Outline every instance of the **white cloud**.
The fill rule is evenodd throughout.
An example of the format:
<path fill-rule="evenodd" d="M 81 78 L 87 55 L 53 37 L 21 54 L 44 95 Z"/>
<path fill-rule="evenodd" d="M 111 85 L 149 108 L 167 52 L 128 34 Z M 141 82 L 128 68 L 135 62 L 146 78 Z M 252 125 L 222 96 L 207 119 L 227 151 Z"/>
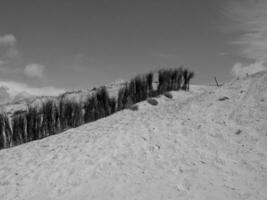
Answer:
<path fill-rule="evenodd" d="M 18 56 L 19 53 L 16 46 L 16 39 L 14 35 L 10 34 L 5 34 L 7 35 L 0 36 L 0 64 L 4 64 L 11 59 L 12 59 Z"/>
<path fill-rule="evenodd" d="M 16 39 L 14 35 L 10 34 L 5 34 L 7 35 L 0 36 L 0 46 L 14 46 L 16 42 Z"/>
<path fill-rule="evenodd" d="M 233 76 L 240 78 L 243 78 L 247 76 L 258 72 L 267 70 L 267 68 L 264 62 L 265 61 L 260 61 L 249 65 L 244 65 L 240 63 L 236 63 L 233 67 L 231 72 Z"/>
<path fill-rule="evenodd" d="M 61 89 L 50 86 L 46 87 L 37 88 L 31 87 L 26 84 L 17 82 L 9 81 L 1 81 L 0 79 L 0 87 L 4 87 L 8 88 L 8 91 L 11 97 L 13 97 L 22 92 L 26 92 L 31 95 L 38 96 L 53 96 L 58 95 L 64 92 L 64 89 Z"/>
<path fill-rule="evenodd" d="M 31 64 L 27 65 L 24 69 L 24 74 L 29 77 L 32 78 L 37 78 L 44 79 L 45 77 L 44 73 L 45 69 L 45 66 L 40 64 Z"/>

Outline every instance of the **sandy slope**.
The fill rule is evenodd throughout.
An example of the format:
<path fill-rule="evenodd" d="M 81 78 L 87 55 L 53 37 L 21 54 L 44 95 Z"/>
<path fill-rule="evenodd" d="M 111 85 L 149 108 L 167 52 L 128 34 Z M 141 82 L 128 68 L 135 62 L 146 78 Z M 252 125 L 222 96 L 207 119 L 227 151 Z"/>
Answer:
<path fill-rule="evenodd" d="M 145 102 L 140 103 L 138 111 L 125 110 L 108 117 L 55 136 L 50 137 L 13 148 L 0 151 L 0 200 L 34 200 L 53 200 L 116 199 L 201 199 L 205 200 L 236 199 L 267 199 L 267 74 L 258 74 L 244 80 L 234 81 L 220 88 L 194 86 L 190 92 L 173 92 L 174 99 L 163 97 L 158 98 L 159 105 L 155 106 L 150 105 Z M 230 99 L 222 101 L 217 100 L 225 95 Z"/>

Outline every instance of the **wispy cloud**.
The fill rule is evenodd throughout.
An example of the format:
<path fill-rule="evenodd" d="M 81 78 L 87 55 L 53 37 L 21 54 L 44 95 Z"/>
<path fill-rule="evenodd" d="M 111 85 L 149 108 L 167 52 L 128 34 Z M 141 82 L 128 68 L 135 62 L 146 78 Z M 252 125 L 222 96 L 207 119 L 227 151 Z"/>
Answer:
<path fill-rule="evenodd" d="M 24 69 L 24 73 L 27 77 L 32 78 L 45 79 L 45 75 L 44 72 L 46 67 L 43 65 L 36 63 L 32 64 L 27 65 Z"/>
<path fill-rule="evenodd" d="M 255 63 L 245 66 L 239 63 L 234 66 L 244 67 L 252 67 L 256 68 L 261 69 L 265 66 L 264 64 L 267 60 L 267 0 L 232 0 L 228 2 L 223 11 L 225 17 L 231 20 L 229 26 L 234 32 L 237 37 L 230 43 L 239 48 L 238 53 L 245 58 L 254 60 Z M 259 65 L 261 67 L 255 67 Z M 254 71 L 253 69 L 248 71 Z"/>
<path fill-rule="evenodd" d="M 245 57 L 250 59 L 263 60 L 267 60 L 267 11 L 266 13 L 267 7 L 267 0 L 243 0 L 241 1 L 235 0 L 229 2 L 224 10 L 224 14 L 232 21 L 231 27 L 240 34 L 240 35 L 231 42 L 234 44 L 240 46 L 240 54 Z"/>
<path fill-rule="evenodd" d="M 4 87 L 7 88 L 9 93 L 11 97 L 13 97 L 18 94 L 22 92 L 26 92 L 31 95 L 38 96 L 51 96 L 58 95 L 64 92 L 64 89 L 57 88 L 50 86 L 46 87 L 42 87 L 38 88 L 32 87 L 24 83 L 12 81 L 1 81 L 0 79 L 0 87 Z"/>
<path fill-rule="evenodd" d="M 256 73 L 262 71 L 266 70 L 266 66 L 264 62 L 265 61 L 257 61 L 253 63 L 248 65 L 244 65 L 241 63 L 236 63 L 233 67 L 231 71 L 231 72 L 233 76 L 242 78 L 247 76 L 248 75 Z"/>

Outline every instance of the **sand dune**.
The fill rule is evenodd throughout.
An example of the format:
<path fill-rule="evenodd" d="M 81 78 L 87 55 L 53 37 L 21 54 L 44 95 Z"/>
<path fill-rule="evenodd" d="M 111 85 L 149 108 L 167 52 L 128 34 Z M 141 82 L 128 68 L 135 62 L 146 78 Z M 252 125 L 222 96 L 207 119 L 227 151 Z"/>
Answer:
<path fill-rule="evenodd" d="M 47 138 L 0 151 L 0 200 L 57 200 L 114 199 L 200 199 L 206 200 L 233 199 L 267 199 L 267 73 L 259 73 L 244 79 L 235 80 L 219 88 L 204 86 L 192 86 L 190 92 L 172 92 L 173 100 L 163 96 L 157 98 L 159 103 L 156 107 L 144 102 L 138 103 L 139 111 L 124 110 L 111 116 Z"/>

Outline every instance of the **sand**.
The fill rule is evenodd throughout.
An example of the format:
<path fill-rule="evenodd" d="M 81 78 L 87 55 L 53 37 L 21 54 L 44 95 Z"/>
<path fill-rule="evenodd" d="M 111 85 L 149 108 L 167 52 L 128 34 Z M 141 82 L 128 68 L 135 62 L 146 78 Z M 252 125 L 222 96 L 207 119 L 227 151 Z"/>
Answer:
<path fill-rule="evenodd" d="M 182 199 L 195 200 L 256 199 L 267 200 L 267 73 L 259 73 L 244 79 L 235 80 L 219 88 L 204 86 L 192 86 L 189 92 L 172 92 L 173 100 L 163 96 L 156 98 L 159 104 L 154 106 L 144 102 L 138 103 L 138 111 L 124 110 L 111 116 L 47 138 L 0 151 L 0 200 L 57 200 L 114 199 L 118 200 L 135 199 L 139 200 L 144 199 Z"/>

